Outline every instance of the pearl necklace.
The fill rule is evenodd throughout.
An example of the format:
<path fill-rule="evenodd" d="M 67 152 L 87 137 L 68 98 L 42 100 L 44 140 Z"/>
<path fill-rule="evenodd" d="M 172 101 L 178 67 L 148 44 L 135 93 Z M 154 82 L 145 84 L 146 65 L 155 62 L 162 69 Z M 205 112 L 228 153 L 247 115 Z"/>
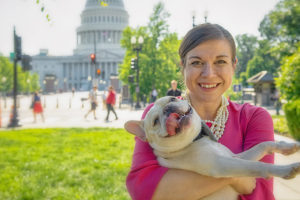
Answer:
<path fill-rule="evenodd" d="M 222 136 L 224 132 L 226 122 L 227 122 L 229 114 L 227 107 L 229 104 L 228 99 L 227 101 L 226 97 L 222 96 L 222 103 L 220 107 L 217 112 L 217 114 L 214 120 L 213 121 L 209 120 L 202 120 L 207 123 L 211 123 L 212 124 L 210 128 L 210 129 L 215 136 L 218 141 Z"/>
<path fill-rule="evenodd" d="M 207 123 L 211 123 L 212 124 L 210 128 L 210 129 L 215 136 L 218 141 L 222 136 L 224 132 L 226 122 L 227 122 L 229 114 L 227 107 L 229 104 L 228 99 L 227 101 L 226 97 L 222 96 L 222 103 L 220 107 L 217 112 L 217 114 L 214 120 L 201 120 Z M 186 99 L 191 103 L 189 98 Z"/>

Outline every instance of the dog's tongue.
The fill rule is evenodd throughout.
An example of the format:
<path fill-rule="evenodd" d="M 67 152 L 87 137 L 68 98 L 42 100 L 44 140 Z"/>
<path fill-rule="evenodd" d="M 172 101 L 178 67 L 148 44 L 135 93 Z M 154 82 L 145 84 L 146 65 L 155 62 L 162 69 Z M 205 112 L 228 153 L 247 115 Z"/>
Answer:
<path fill-rule="evenodd" d="M 171 113 L 166 120 L 166 127 L 167 133 L 171 136 L 175 135 L 176 133 L 176 128 L 180 127 L 179 126 L 179 124 L 178 119 L 180 118 L 179 114 L 175 113 Z"/>

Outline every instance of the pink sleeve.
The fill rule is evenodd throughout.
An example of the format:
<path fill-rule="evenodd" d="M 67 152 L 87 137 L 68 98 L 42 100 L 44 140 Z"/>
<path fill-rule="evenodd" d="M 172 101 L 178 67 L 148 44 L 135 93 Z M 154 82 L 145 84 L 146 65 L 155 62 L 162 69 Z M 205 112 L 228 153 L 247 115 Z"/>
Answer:
<path fill-rule="evenodd" d="M 146 142 L 141 141 L 139 138 L 135 137 L 136 142 L 133 157 L 131 169 L 127 177 L 126 183 L 128 191 L 131 196 L 132 200 L 150 200 L 159 182 L 168 169 L 159 165 L 157 160 L 150 145 Z M 154 104 L 150 104 L 145 110 L 143 114 L 142 119 L 144 118 L 146 114 Z"/>
<path fill-rule="evenodd" d="M 247 150 L 257 144 L 266 141 L 274 141 L 274 137 L 273 122 L 271 117 L 269 113 L 264 109 L 255 107 L 255 111 L 251 113 L 251 111 L 245 112 L 246 118 L 250 120 L 248 122 L 244 121 L 244 123 L 248 123 L 246 127 L 248 127 L 244 131 L 245 134 L 243 151 Z M 260 199 L 267 200 L 274 200 L 273 189 L 273 178 L 267 180 L 263 178 L 256 178 L 256 187 L 252 194 L 248 195 L 240 195 L 242 200 L 256 200 Z M 267 163 L 271 163 L 274 164 L 274 154 L 268 155 L 261 159 L 260 161 Z"/>

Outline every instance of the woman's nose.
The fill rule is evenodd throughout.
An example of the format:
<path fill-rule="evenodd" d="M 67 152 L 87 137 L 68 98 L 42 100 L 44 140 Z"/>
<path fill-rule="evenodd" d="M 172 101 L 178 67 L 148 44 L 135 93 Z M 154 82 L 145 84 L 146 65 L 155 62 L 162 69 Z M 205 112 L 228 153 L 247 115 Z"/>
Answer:
<path fill-rule="evenodd" d="M 202 69 L 201 75 L 204 76 L 211 76 L 215 74 L 213 73 L 215 73 L 212 65 L 208 63 L 205 63 Z"/>

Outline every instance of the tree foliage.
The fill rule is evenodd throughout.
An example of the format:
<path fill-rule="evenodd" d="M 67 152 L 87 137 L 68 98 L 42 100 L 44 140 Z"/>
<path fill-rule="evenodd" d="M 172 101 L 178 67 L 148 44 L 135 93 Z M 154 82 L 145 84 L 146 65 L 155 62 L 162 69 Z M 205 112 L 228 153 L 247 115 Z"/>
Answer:
<path fill-rule="evenodd" d="M 278 67 L 280 66 L 280 58 L 277 57 L 277 52 L 272 49 L 272 44 L 267 40 L 260 40 L 258 43 L 258 47 L 255 52 L 253 58 L 248 62 L 247 69 L 247 77 L 249 78 L 254 75 L 264 70 L 265 70 L 275 75 L 276 75 Z"/>
<path fill-rule="evenodd" d="M 265 16 L 260 25 L 259 30 L 262 36 L 269 40 L 273 42 L 286 42 L 293 45 L 300 41 L 300 30 L 299 26 L 300 16 L 300 4 L 299 0 L 281 0 L 276 6 L 274 10 L 272 10 L 269 14 Z"/>
<path fill-rule="evenodd" d="M 168 26 L 166 19 L 170 16 L 164 9 L 164 5 L 162 3 L 158 3 L 154 8 L 153 14 L 151 16 L 147 27 L 132 28 L 128 27 L 123 31 L 123 36 L 121 42 L 121 46 L 126 49 L 124 60 L 120 67 L 120 79 L 126 84 L 130 85 L 132 96 L 135 92 L 136 83 L 129 83 L 128 76 L 132 75 L 136 76 L 136 71 L 130 68 L 130 62 L 132 58 L 136 57 L 136 54 L 133 49 L 133 46 L 130 41 L 132 36 L 138 37 L 141 36 L 144 38 L 144 42 L 142 46 L 142 49 L 139 55 L 139 61 L 140 77 L 139 75 L 140 94 L 148 97 L 153 88 L 156 88 L 160 96 L 164 96 L 167 90 L 170 86 L 170 81 L 173 79 L 180 80 L 179 61 L 178 51 L 180 42 L 176 33 L 169 33 Z"/>
<path fill-rule="evenodd" d="M 284 57 L 292 55 L 296 50 L 296 45 L 300 40 L 300 31 L 299 27 L 300 13 L 300 5 L 299 0 L 281 0 L 264 18 L 260 24 L 259 28 L 262 38 L 259 42 L 259 46 L 256 50 L 252 59 L 248 62 L 247 69 L 247 76 L 248 78 L 263 70 L 266 70 L 272 73 L 275 77 L 278 76 L 278 73 L 281 62 Z"/>
<path fill-rule="evenodd" d="M 296 140 L 300 141 L 300 99 L 296 99 L 298 100 L 291 101 L 285 104 L 283 108 L 284 108 L 285 115 L 289 131 L 289 132 Z"/>
<path fill-rule="evenodd" d="M 288 57 L 287 57 L 283 60 L 283 64 L 281 67 L 281 72 L 280 76 L 276 79 L 276 85 L 279 87 L 282 98 L 283 98 L 289 101 L 291 100 L 295 100 L 300 99 L 300 43 L 298 43 L 298 50 L 292 55 Z"/>
<path fill-rule="evenodd" d="M 253 59 L 254 53 L 258 45 L 258 39 L 254 36 L 246 34 L 240 34 L 242 35 L 237 35 L 235 39 L 236 39 L 237 45 L 237 54 L 238 62 L 236 72 L 235 70 L 237 78 L 240 78 L 245 81 L 243 81 L 243 85 L 247 84 L 246 83 L 245 79 L 243 78 L 245 73 L 247 70 L 247 65 L 250 59 L 251 61 L 252 57 Z"/>
<path fill-rule="evenodd" d="M 9 59 L 3 56 L 0 56 L 0 83 L 1 81 L 0 88 L 0 92 L 11 92 L 13 88 L 13 63 L 10 62 Z M 37 74 L 31 74 L 29 71 L 23 72 L 21 66 L 17 66 L 18 76 L 18 91 L 21 92 L 32 92 L 38 90 L 39 90 L 39 78 Z"/>

